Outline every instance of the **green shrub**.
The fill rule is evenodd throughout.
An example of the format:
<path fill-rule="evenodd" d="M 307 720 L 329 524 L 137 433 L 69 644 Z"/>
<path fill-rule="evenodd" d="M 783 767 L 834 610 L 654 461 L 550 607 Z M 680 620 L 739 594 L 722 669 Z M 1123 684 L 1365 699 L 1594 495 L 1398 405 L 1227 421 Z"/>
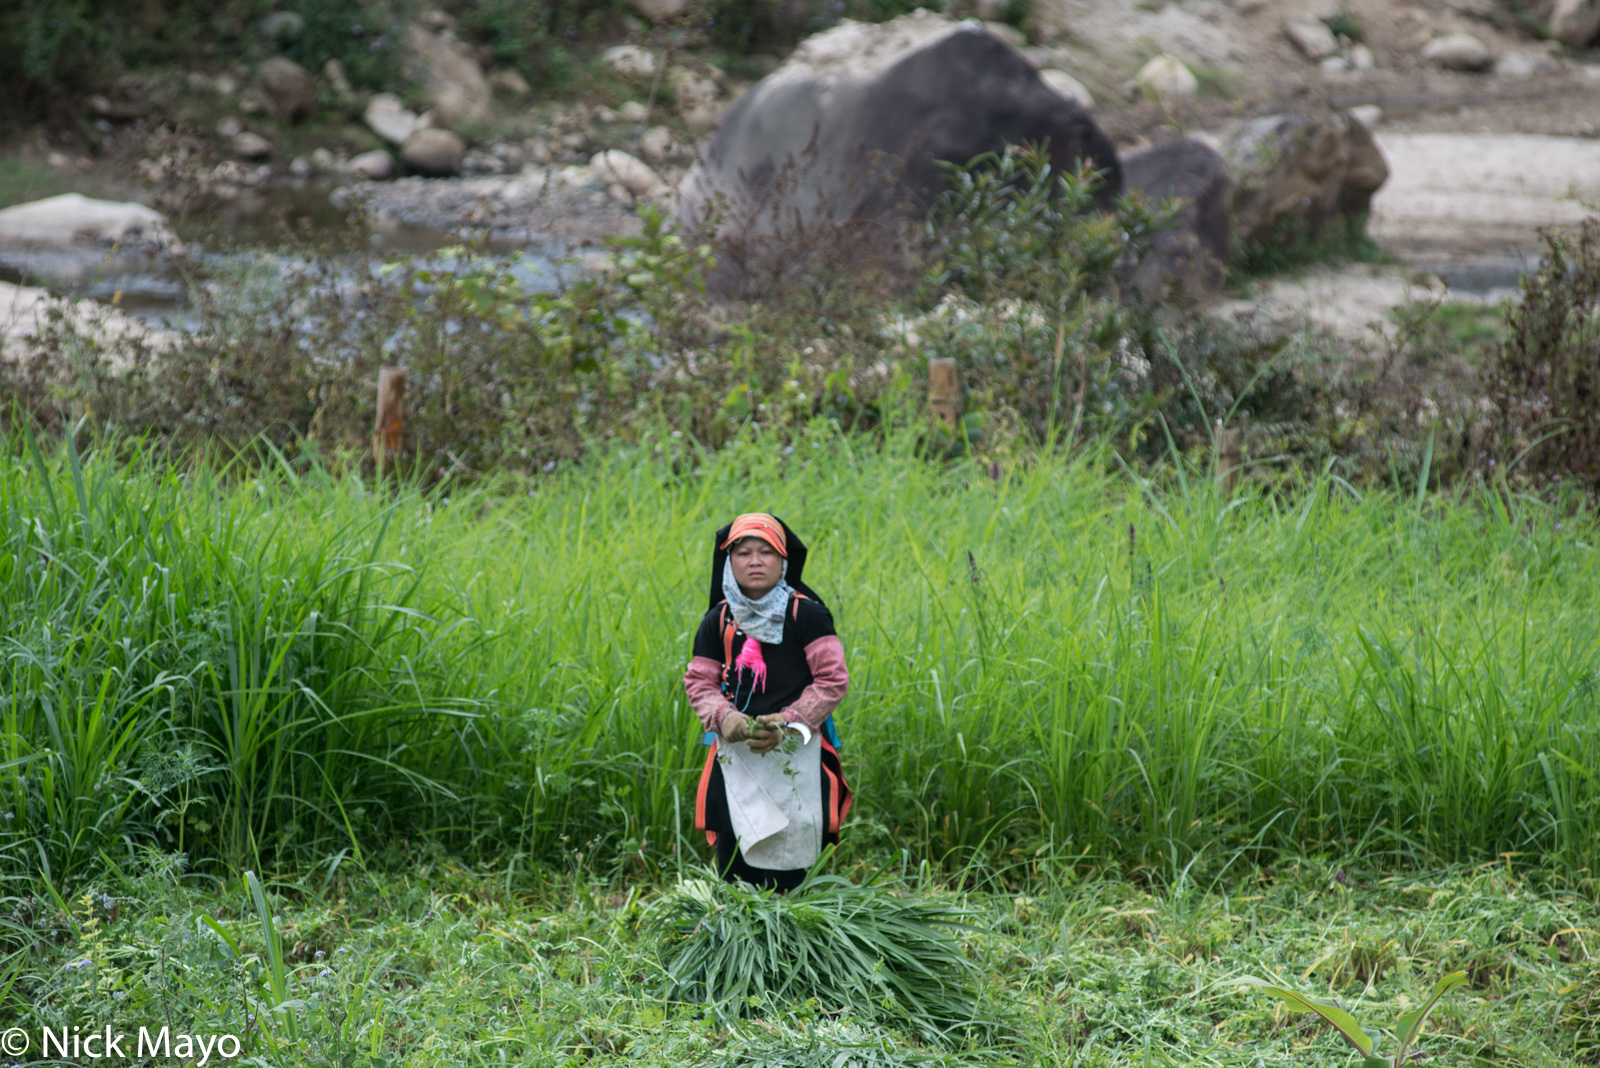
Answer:
<path fill-rule="evenodd" d="M 1484 390 L 1494 409 L 1474 466 L 1488 472 L 1511 472 L 1540 484 L 1570 478 L 1591 492 L 1600 491 L 1600 291 L 1600 219 L 1590 217 L 1573 231 L 1551 230 L 1545 233 L 1545 256 L 1536 270 L 1524 276 L 1522 299 L 1507 312 L 1508 338 L 1485 367 Z"/>
<path fill-rule="evenodd" d="M 396 18 L 390 5 L 373 3 L 368 0 L 292 0 L 284 9 L 300 14 L 304 20 L 304 30 L 286 47 L 285 54 L 313 72 L 319 72 L 327 60 L 338 59 L 353 87 L 375 90 L 393 90 L 401 80 L 403 20 Z"/>

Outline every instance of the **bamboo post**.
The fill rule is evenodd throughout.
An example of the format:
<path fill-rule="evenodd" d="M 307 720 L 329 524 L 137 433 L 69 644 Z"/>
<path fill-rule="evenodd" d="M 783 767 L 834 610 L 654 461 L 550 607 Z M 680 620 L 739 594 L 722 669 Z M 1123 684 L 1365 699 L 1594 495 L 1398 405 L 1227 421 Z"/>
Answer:
<path fill-rule="evenodd" d="M 1219 420 L 1216 426 L 1216 438 L 1218 453 L 1218 461 L 1216 471 L 1217 483 L 1224 495 L 1231 495 L 1237 480 L 1242 462 L 1241 439 L 1241 430 L 1236 427 L 1224 428 Z"/>
<path fill-rule="evenodd" d="M 954 358 L 937 358 L 929 360 L 928 408 L 932 415 L 953 431 L 957 424 L 959 390 L 956 363 Z"/>
<path fill-rule="evenodd" d="M 373 439 L 374 462 L 380 467 L 399 450 L 404 420 L 404 397 L 405 371 L 396 367 L 380 367 L 378 379 L 377 410 Z"/>

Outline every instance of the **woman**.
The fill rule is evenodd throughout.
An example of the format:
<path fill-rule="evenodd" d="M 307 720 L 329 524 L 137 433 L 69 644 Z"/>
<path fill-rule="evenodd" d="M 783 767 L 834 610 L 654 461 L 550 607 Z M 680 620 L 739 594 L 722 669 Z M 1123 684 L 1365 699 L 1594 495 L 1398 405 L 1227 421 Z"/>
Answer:
<path fill-rule="evenodd" d="M 831 716 L 849 688 L 844 654 L 827 607 L 802 580 L 807 549 L 779 519 L 765 513 L 748 513 L 717 532 L 714 544 L 709 608 L 698 629 L 684 683 L 689 702 L 705 729 L 704 744 L 710 745 L 697 796 L 696 825 L 716 848 L 718 869 L 726 879 L 784 891 L 798 886 L 826 843 L 834 843 L 852 800 L 837 758 L 838 739 Z"/>

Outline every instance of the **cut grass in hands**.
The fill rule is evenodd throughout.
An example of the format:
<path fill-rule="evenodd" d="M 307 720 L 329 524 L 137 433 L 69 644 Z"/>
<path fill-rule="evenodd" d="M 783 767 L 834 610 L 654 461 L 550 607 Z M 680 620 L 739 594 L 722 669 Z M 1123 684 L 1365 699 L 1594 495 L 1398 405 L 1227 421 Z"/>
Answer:
<path fill-rule="evenodd" d="M 859 886 L 839 876 L 817 875 L 821 863 L 801 886 L 785 896 L 708 876 L 684 881 L 657 906 L 654 923 L 661 936 L 666 978 L 663 994 L 671 1000 L 709 1005 L 715 1018 L 724 1023 L 788 1008 L 790 1002 L 812 1001 L 826 1015 L 847 1012 L 863 1020 L 892 1023 L 931 1041 L 943 1043 L 952 1032 L 992 1032 L 996 1026 L 978 1002 L 975 965 L 964 955 L 959 933 L 970 927 L 971 915 L 950 906 L 892 892 L 870 880 Z"/>

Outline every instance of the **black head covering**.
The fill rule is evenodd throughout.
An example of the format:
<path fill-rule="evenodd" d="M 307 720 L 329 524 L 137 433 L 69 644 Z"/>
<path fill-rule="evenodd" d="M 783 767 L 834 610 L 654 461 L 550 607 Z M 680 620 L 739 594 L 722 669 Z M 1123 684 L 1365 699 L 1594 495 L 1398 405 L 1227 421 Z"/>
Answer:
<path fill-rule="evenodd" d="M 825 607 L 825 603 L 819 595 L 802 581 L 807 554 L 806 546 L 779 516 L 772 515 L 784 531 L 788 562 L 785 580 L 792 588 Z M 714 608 L 725 599 L 722 590 L 722 577 L 728 551 L 721 547 L 728 537 L 732 526 L 731 521 L 716 532 L 713 544 L 714 551 L 711 574 L 709 607 Z"/>

